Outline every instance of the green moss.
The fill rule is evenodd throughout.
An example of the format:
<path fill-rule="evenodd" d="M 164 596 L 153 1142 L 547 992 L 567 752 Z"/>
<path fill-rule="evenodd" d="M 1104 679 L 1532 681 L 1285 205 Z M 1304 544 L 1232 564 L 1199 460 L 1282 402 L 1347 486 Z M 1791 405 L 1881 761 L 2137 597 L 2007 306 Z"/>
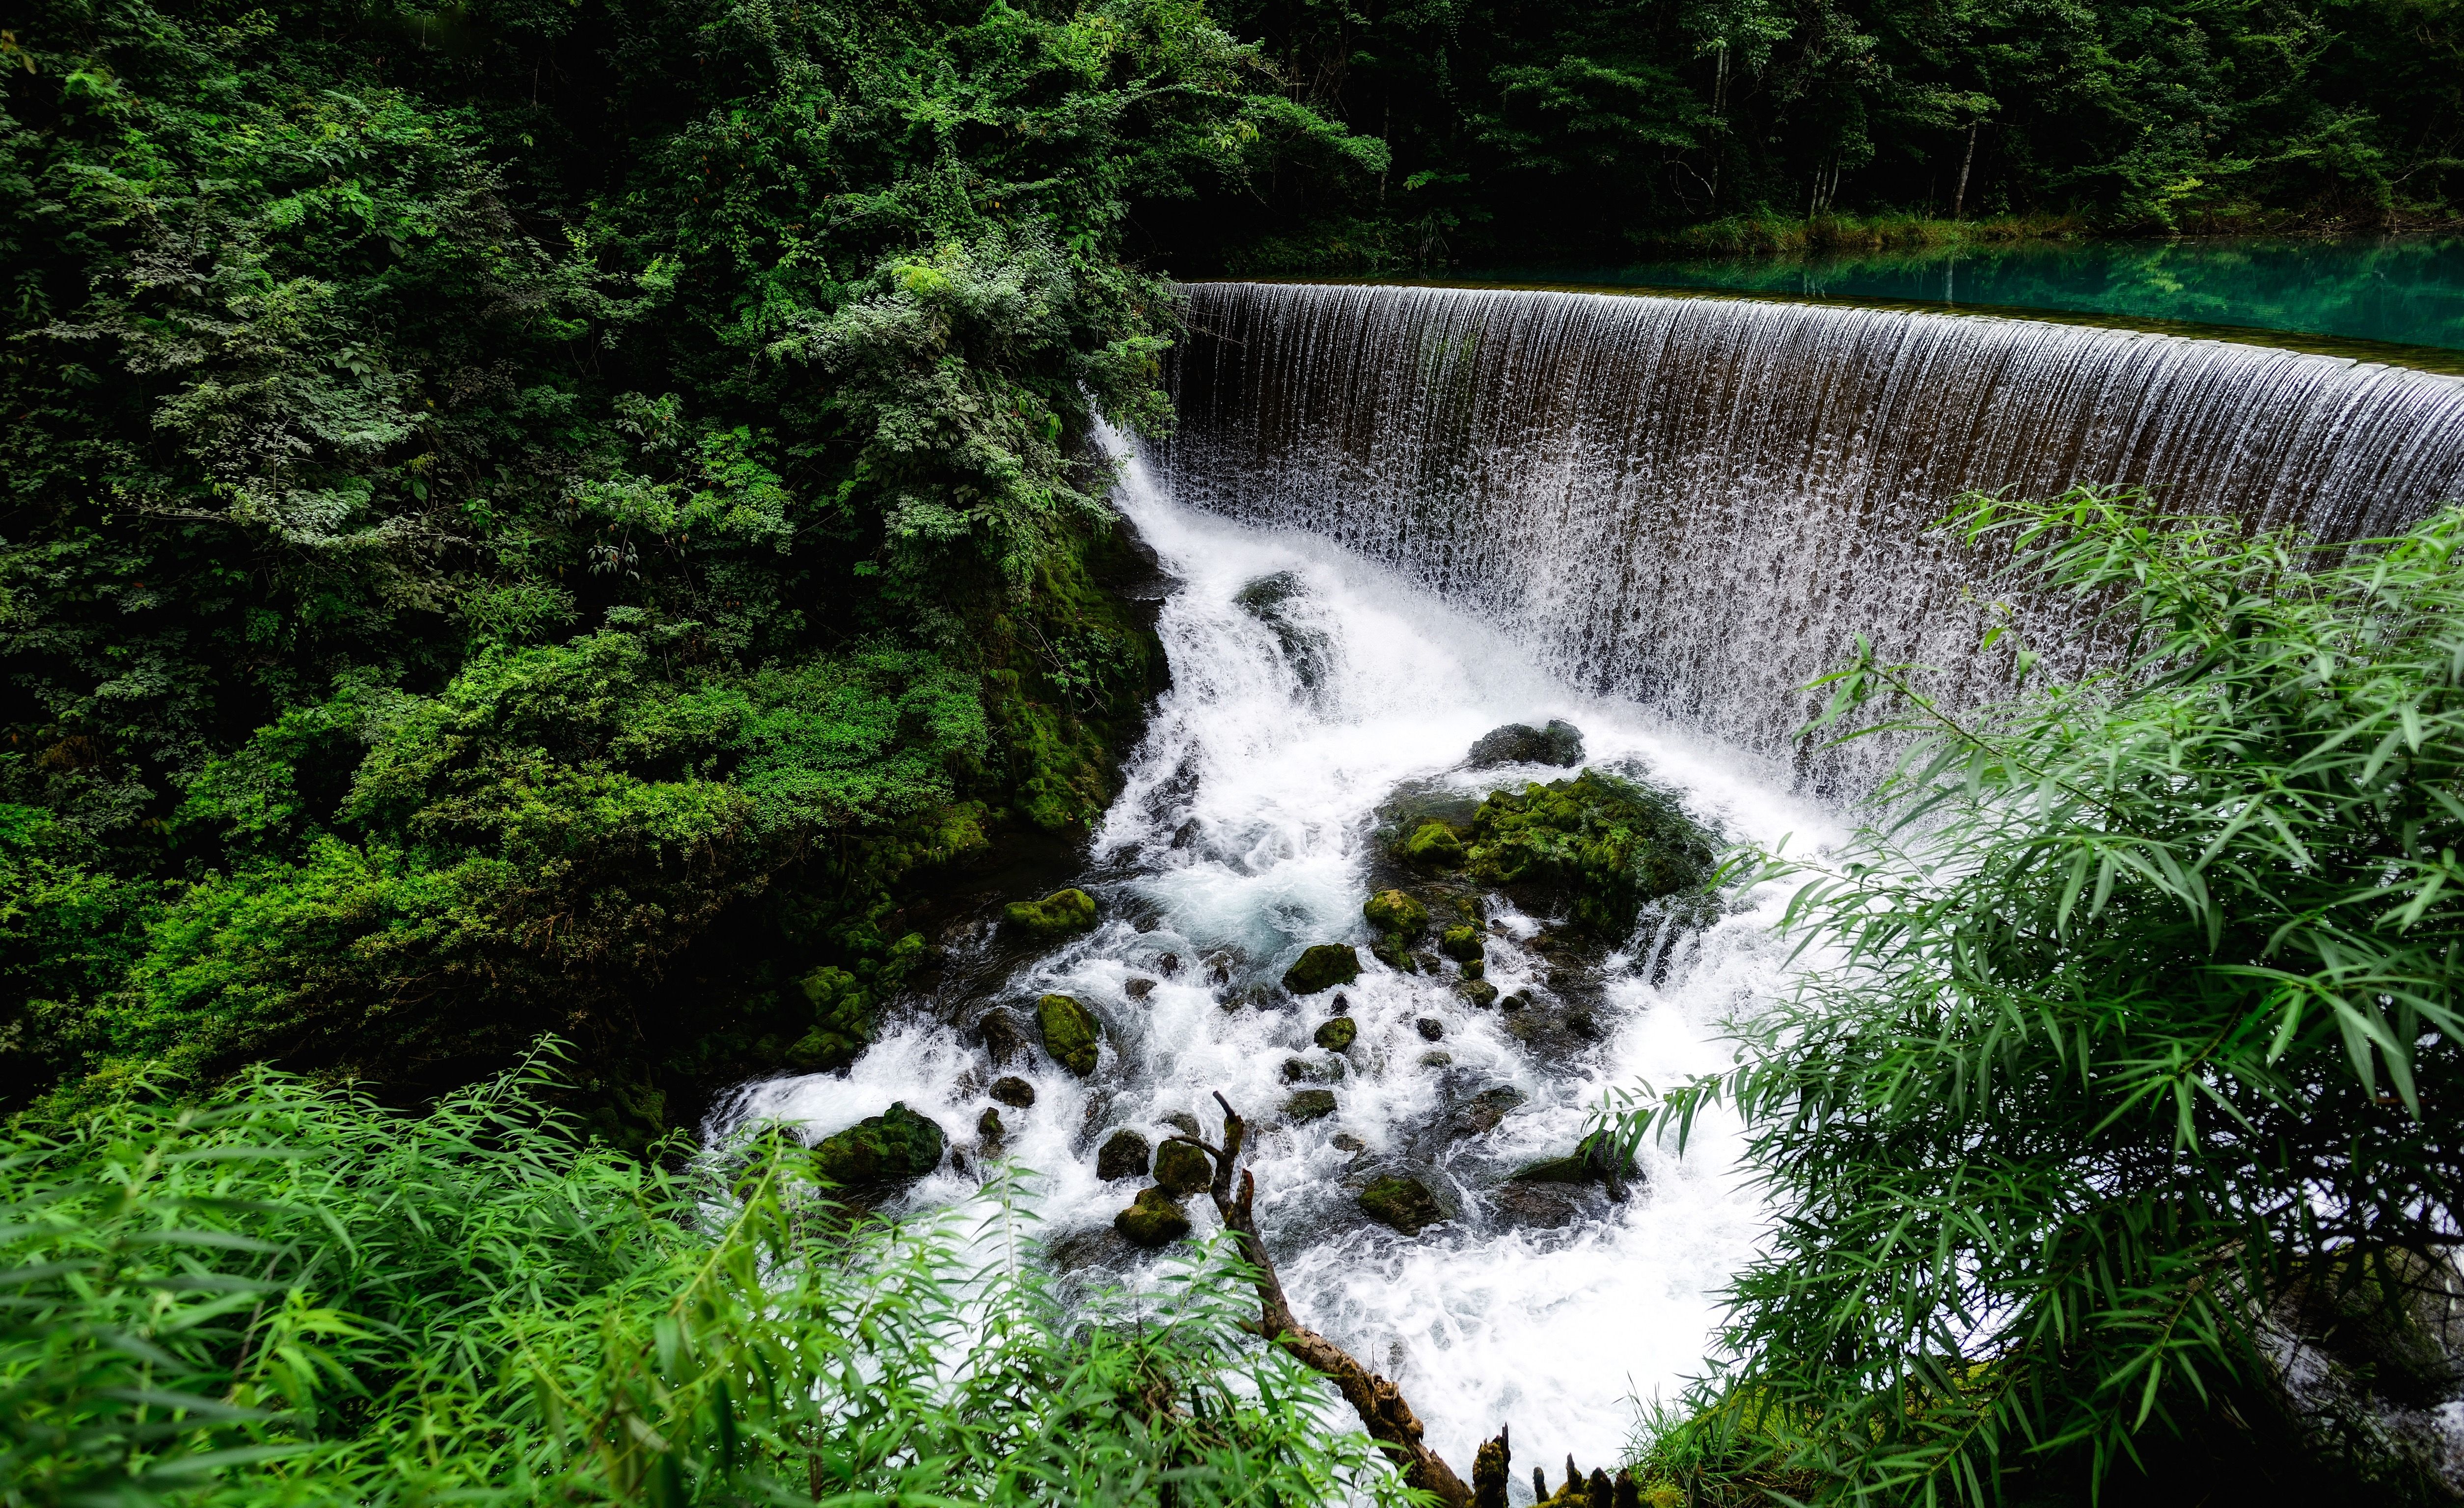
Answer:
<path fill-rule="evenodd" d="M 1326 944 L 1311 947 L 1287 970 L 1282 980 L 1285 989 L 1296 995 L 1308 995 L 1337 986 L 1353 983 L 1358 978 L 1361 969 L 1356 951 L 1351 945 Z"/>
<path fill-rule="evenodd" d="M 1420 935 L 1429 924 L 1429 912 L 1426 907 L 1415 897 L 1400 889 L 1389 888 L 1375 893 L 1363 906 L 1363 915 L 1374 930 L 1408 941 Z"/>
<path fill-rule="evenodd" d="M 1716 866 L 1713 835 L 1685 816 L 1675 797 L 1589 770 L 1570 780 L 1528 784 L 1519 792 L 1498 791 L 1484 802 L 1473 817 L 1467 861 L 1472 877 L 1491 884 L 1520 888 L 1568 902 L 1576 927 L 1611 940 L 1624 937 L 1646 901 L 1703 893 Z"/>
<path fill-rule="evenodd" d="M 1378 937 L 1371 944 L 1371 955 L 1394 970 L 1407 974 L 1419 973 L 1419 965 L 1402 939 L 1387 933 Z"/>
<path fill-rule="evenodd" d="M 1060 994 L 1045 994 L 1037 1003 L 1037 1019 L 1044 1045 L 1053 1060 L 1081 1079 L 1091 1076 L 1096 1068 L 1101 1027 L 1091 1011 L 1076 998 Z"/>
<path fill-rule="evenodd" d="M 1460 962 L 1467 962 L 1485 957 L 1485 941 L 1480 929 L 1470 925 L 1460 925 L 1445 929 L 1441 935 L 1439 942 L 1440 951 L 1447 956 Z"/>
<path fill-rule="evenodd" d="M 1131 1208 L 1116 1214 L 1113 1229 L 1132 1244 L 1149 1250 L 1160 1248 L 1187 1235 L 1191 1227 L 1185 1209 L 1172 1198 L 1170 1192 L 1161 1187 L 1151 1187 L 1138 1192 Z"/>
<path fill-rule="evenodd" d="M 1057 891 L 1037 902 L 1010 902 L 1004 908 L 1004 924 L 1013 929 L 1036 937 L 1055 937 L 1091 929 L 1098 919 L 1095 900 L 1084 890 L 1072 887 Z"/>
<path fill-rule="evenodd" d="M 1353 1045 L 1357 1036 L 1356 1020 L 1349 1016 L 1337 1016 L 1323 1023 L 1316 1029 L 1313 1038 L 1317 1045 L 1331 1052 L 1343 1052 Z"/>
<path fill-rule="evenodd" d="M 1283 1107 L 1283 1119 L 1288 1124 L 1297 1125 L 1307 1124 L 1332 1114 L 1336 1107 L 1334 1092 L 1327 1089 L 1299 1090 L 1287 1097 Z"/>
<path fill-rule="evenodd" d="M 854 1191 L 873 1191 L 909 1184 L 932 1172 L 941 1161 L 946 1140 L 938 1124 L 898 1103 L 885 1112 L 823 1140 L 813 1150 L 813 1166 L 817 1176 L 840 1188 Z"/>
<path fill-rule="evenodd" d="M 1155 1149 L 1152 1173 L 1157 1185 L 1176 1195 L 1207 1188 L 1212 1182 L 1212 1164 L 1207 1153 L 1186 1142 L 1167 1141 Z"/>
<path fill-rule="evenodd" d="M 1419 825 L 1400 845 L 1400 856 L 1411 862 L 1430 867 L 1457 867 L 1465 861 L 1465 849 L 1461 838 L 1452 827 L 1441 821 L 1429 820 Z"/>
<path fill-rule="evenodd" d="M 1498 987 L 1494 984 L 1482 979 L 1467 979 L 1457 986 L 1457 993 L 1476 1008 L 1486 1008 L 1497 1001 L 1499 994 Z M 1525 1003 L 1529 1003 L 1529 995 L 1523 995 Z"/>
<path fill-rule="evenodd" d="M 1417 1235 L 1423 1227 L 1446 1218 L 1443 1209 L 1427 1188 L 1417 1179 L 1391 1177 L 1374 1182 L 1358 1195 L 1358 1207 L 1373 1219 L 1407 1235 Z"/>

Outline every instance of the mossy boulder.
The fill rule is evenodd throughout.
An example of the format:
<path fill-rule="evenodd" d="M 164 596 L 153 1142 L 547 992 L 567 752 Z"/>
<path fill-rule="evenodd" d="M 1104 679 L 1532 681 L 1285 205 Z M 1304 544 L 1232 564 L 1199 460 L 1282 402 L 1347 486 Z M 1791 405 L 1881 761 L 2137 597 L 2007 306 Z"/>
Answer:
<path fill-rule="evenodd" d="M 1475 1008 L 1485 1009 L 1497 1001 L 1499 996 L 1498 986 L 1484 979 L 1468 979 L 1456 986 L 1457 993 Z M 1529 996 L 1518 994 L 1518 997 L 1528 1003 Z"/>
<path fill-rule="evenodd" d="M 1107 1182 L 1124 1178 L 1145 1176 L 1148 1170 L 1152 1150 L 1149 1141 L 1136 1131 L 1124 1128 L 1115 1132 L 1101 1146 L 1097 1160 L 1097 1175 Z"/>
<path fill-rule="evenodd" d="M 1176 1195 L 1192 1192 L 1208 1187 L 1212 1180 L 1212 1164 L 1207 1153 L 1185 1142 L 1166 1141 L 1155 1150 L 1152 1174 L 1159 1187 Z"/>
<path fill-rule="evenodd" d="M 1479 769 L 1517 763 L 1536 763 L 1569 767 L 1580 764 L 1585 754 L 1581 732 L 1562 720 L 1551 720 L 1539 730 L 1521 724 L 1505 725 L 1485 735 L 1471 746 L 1467 758 L 1471 768 Z"/>
<path fill-rule="evenodd" d="M 1400 973 L 1418 973 L 1419 966 L 1403 939 L 1393 934 L 1381 934 L 1373 940 L 1370 951 L 1374 957 Z"/>
<path fill-rule="evenodd" d="M 1004 1076 L 993 1082 L 988 1090 L 989 1097 L 999 1103 L 1017 1108 L 1025 1108 L 1034 1105 L 1036 1095 L 1033 1085 L 1018 1076 Z"/>
<path fill-rule="evenodd" d="M 1466 862 L 1473 879 L 1567 903 L 1576 928 L 1607 941 L 1623 940 L 1645 902 L 1691 897 L 1705 921 L 1714 910 L 1705 889 L 1717 864 L 1715 836 L 1686 816 L 1676 797 L 1589 769 L 1572 779 L 1496 792 L 1481 804 L 1471 821 Z"/>
<path fill-rule="evenodd" d="M 1440 935 L 1439 950 L 1450 958 L 1463 963 L 1485 958 L 1485 938 L 1480 929 L 1470 925 L 1459 925 L 1447 929 Z"/>
<path fill-rule="evenodd" d="M 1356 981 L 1362 970 L 1355 948 L 1345 944 L 1324 944 L 1309 947 L 1283 976 L 1283 988 L 1296 995 L 1307 995 Z"/>
<path fill-rule="evenodd" d="M 1131 1208 L 1117 1213 L 1113 1222 L 1115 1231 L 1132 1244 L 1149 1250 L 1158 1249 L 1187 1235 L 1192 1228 L 1185 1209 L 1162 1187 L 1151 1187 L 1137 1193 Z"/>
<path fill-rule="evenodd" d="M 1101 1027 L 1091 1011 L 1083 1003 L 1066 994 L 1045 994 L 1037 1003 L 1037 1019 L 1044 1045 L 1053 1060 L 1081 1079 L 1093 1075 L 1097 1062 Z"/>
<path fill-rule="evenodd" d="M 1376 892 L 1364 904 L 1363 913 L 1371 928 L 1377 932 L 1397 936 L 1407 941 L 1418 936 L 1426 929 L 1429 922 L 1429 909 L 1419 900 L 1403 890 L 1390 888 Z"/>
<path fill-rule="evenodd" d="M 1092 928 L 1098 919 L 1094 899 L 1083 889 L 1071 887 L 1054 892 L 1040 901 L 1008 903 L 1003 911 L 1004 925 L 1017 931 L 1037 938 L 1060 936 Z"/>
<path fill-rule="evenodd" d="M 1005 1127 L 997 1109 L 988 1106 L 979 1117 L 977 1127 L 979 1141 L 988 1151 L 1000 1147 L 1005 1135 Z"/>
<path fill-rule="evenodd" d="M 1445 1219 L 1445 1212 L 1432 1192 L 1416 1178 L 1389 1177 L 1375 1180 L 1358 1195 L 1358 1207 L 1373 1219 L 1407 1235 L 1417 1235 L 1423 1227 Z"/>
<path fill-rule="evenodd" d="M 1292 1125 L 1308 1124 L 1335 1113 L 1336 1102 L 1333 1091 L 1326 1089 L 1307 1089 L 1294 1092 L 1285 1102 L 1282 1114 L 1286 1123 Z"/>
<path fill-rule="evenodd" d="M 1313 1035 L 1313 1039 L 1317 1045 L 1331 1052 L 1340 1053 L 1352 1046 L 1357 1038 L 1357 1022 L 1350 1016 L 1339 1016 L 1321 1023 Z"/>
<path fill-rule="evenodd" d="M 819 1177 L 844 1190 L 872 1191 L 912 1184 L 934 1170 L 939 1165 L 946 1146 L 939 1125 L 897 1103 L 882 1115 L 867 1118 L 855 1126 L 824 1139 L 813 1148 L 813 1169 Z"/>
<path fill-rule="evenodd" d="M 1405 838 L 1399 847 L 1399 855 L 1409 862 L 1428 867 L 1449 868 L 1461 866 L 1465 861 L 1466 849 L 1461 836 L 1447 823 L 1433 820 L 1421 823 Z"/>

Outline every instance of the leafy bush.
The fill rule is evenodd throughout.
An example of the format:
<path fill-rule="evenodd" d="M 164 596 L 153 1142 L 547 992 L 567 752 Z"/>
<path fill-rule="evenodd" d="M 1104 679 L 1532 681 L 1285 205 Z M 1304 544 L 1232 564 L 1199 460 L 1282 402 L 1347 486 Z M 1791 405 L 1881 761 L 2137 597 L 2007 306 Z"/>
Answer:
<path fill-rule="evenodd" d="M 1699 1403 L 1745 1404 L 1795 1467 L 1849 1486 L 1982 1501 L 2013 1471 L 2064 1459 L 2101 1480 L 2173 1432 L 2210 1430 L 2273 1396 L 2263 1331 L 2278 1302 L 2306 1285 L 2387 1295 L 2453 1249 L 2463 1191 L 2452 1137 L 2464 1112 L 2458 852 L 2464 841 L 2464 510 L 2440 513 L 2402 537 L 2331 549 L 2214 519 L 2162 518 L 2134 499 L 2080 492 L 2044 505 L 1972 500 L 1956 520 L 1971 541 L 2007 544 L 2013 584 L 2070 596 L 2128 647 L 2116 669 L 1963 713 L 1928 695 L 1922 668 L 1859 656 L 1836 674 L 1820 728 L 1914 740 L 1846 849 L 1775 870 L 1806 877 L 1787 918 L 1813 965 L 1793 996 L 1747 1027 L 1741 1066 L 1671 1094 L 1658 1113 L 1681 1133 L 1706 1105 L 1726 1100 L 1748 1118 L 1750 1159 L 1781 1213 L 1764 1256 L 1739 1279 L 1726 1339 L 1735 1366 Z"/>
<path fill-rule="evenodd" d="M 556 1085 L 537 1063 L 406 1121 L 355 1095 L 256 1069 L 200 1105 L 135 1096 L 52 1138 L 18 1138 L 0 1160 L 0 1262 L 10 1273 L 0 1337 L 0 1503 L 608 1502 L 1245 1501 L 1403 1500 L 1394 1475 L 1365 1438 L 1336 1432 L 1323 1385 L 1241 1333 L 1242 1274 L 1218 1254 L 1192 1258 L 1156 1296 L 1069 1320 L 1030 1261 L 1026 1213 L 1010 1184 L 984 1230 L 855 1220 L 820 1197 L 804 1148 L 775 1135 L 673 1173 L 586 1144 L 542 1100 Z"/>

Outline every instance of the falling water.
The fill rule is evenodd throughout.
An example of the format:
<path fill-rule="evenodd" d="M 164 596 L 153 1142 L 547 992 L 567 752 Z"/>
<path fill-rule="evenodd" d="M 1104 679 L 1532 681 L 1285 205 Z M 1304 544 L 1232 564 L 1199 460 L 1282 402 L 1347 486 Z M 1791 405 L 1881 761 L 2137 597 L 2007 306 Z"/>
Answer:
<path fill-rule="evenodd" d="M 2395 530 L 2464 491 L 2464 382 L 2407 370 L 2241 344 L 2013 319 L 1713 299 L 1393 287 L 1209 284 L 1191 289 L 1191 337 L 1174 368 L 1180 428 L 1152 458 L 1163 485 L 1184 505 L 1314 533 L 1398 570 L 1503 629 L 1568 683 L 1634 699 L 1768 754 L 1783 754 L 1808 705 L 1795 689 L 1837 662 L 1851 633 L 1867 632 L 1890 657 L 1966 667 L 1943 687 L 1957 701 L 1998 688 L 2008 659 L 1973 655 L 1986 612 L 1977 561 L 1927 527 L 1970 488 L 2048 496 L 2075 483 L 2141 485 L 2175 512 L 2226 512 L 2338 539 Z"/>

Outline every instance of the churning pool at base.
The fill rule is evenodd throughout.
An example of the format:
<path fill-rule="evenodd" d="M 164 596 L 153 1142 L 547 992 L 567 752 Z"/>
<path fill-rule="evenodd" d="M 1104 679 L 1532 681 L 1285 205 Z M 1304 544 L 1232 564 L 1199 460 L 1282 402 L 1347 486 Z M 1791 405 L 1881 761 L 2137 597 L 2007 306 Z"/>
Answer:
<path fill-rule="evenodd" d="M 1308 535 L 1244 526 L 1174 505 L 1133 459 L 1116 499 L 1175 580 L 1158 623 L 1174 673 L 1079 879 L 1103 907 L 1096 930 L 1012 963 L 982 921 L 943 939 L 962 985 L 894 1010 L 880 1038 L 842 1076 L 787 1077 L 748 1087 L 725 1119 L 782 1119 L 817 1138 L 901 1102 L 939 1121 L 961 1153 L 908 1193 L 901 1209 L 960 1208 L 981 1204 L 975 1129 L 997 1074 L 1020 1074 L 1036 1091 L 1032 1107 L 1001 1106 L 1004 1153 L 1040 1173 L 1036 1208 L 1059 1264 L 1135 1287 L 1155 1267 L 1110 1234 L 1138 1184 L 1097 1179 L 1095 1148 L 1120 1126 L 1161 1140 L 1164 1116 L 1192 1112 L 1215 1131 L 1214 1093 L 1258 1118 L 1293 1092 L 1285 1073 L 1329 1013 L 1324 995 L 1292 1000 L 1271 984 L 1306 945 L 1368 939 L 1362 915 L 1373 812 L 1404 780 L 1443 779 L 1476 789 L 1572 773 L 1530 766 L 1471 774 L 1461 769 L 1470 743 L 1499 724 L 1562 718 L 1582 729 L 1590 765 L 1626 770 L 1672 790 L 1725 837 L 1801 849 L 1837 838 L 1837 815 L 1786 794 L 1786 774 L 1663 727 L 1635 706 L 1571 691 L 1501 635 L 1387 571 Z M 1327 1119 L 1272 1129 L 1253 1144 L 1261 1222 L 1298 1316 L 1399 1383 L 1442 1455 L 1467 1470 L 1477 1441 L 1510 1424 L 1519 1461 L 1610 1463 L 1633 1432 L 1633 1399 L 1672 1396 L 1704 1363 L 1723 1286 L 1752 1253 L 1764 1214 L 1737 1171 L 1738 1128 L 1708 1122 L 1683 1157 L 1646 1147 L 1639 1189 L 1622 1205 L 1594 1194 L 1534 1216 L 1499 1179 L 1515 1166 L 1569 1152 L 1605 1091 L 1722 1069 L 1731 1057 L 1719 1026 L 1783 984 L 1788 946 L 1772 933 L 1784 890 L 1735 898 L 1727 917 L 1673 944 L 1657 971 L 1619 951 L 1583 981 L 1595 1041 L 1532 1032 L 1436 979 L 1371 963 L 1344 994 L 1360 1030 Z M 980 1034 L 985 1011 L 1026 1007 L 1046 992 L 1076 995 L 1105 1023 L 1103 1061 L 1084 1082 L 1040 1055 L 997 1069 Z M 1441 1193 L 1455 1216 L 1410 1238 L 1367 1221 L 1353 1202 L 1365 1169 L 1409 1167 Z M 1549 990 L 1547 966 L 1529 947 L 1542 920 L 1498 907 L 1488 974 L 1501 990 Z M 1492 1126 L 1464 1107 L 1501 1089 L 1522 1098 Z M 1275 612 L 1262 616 L 1243 589 L 1278 577 Z M 1201 1234 L 1215 1223 L 1201 1196 L 1189 1206 Z"/>

